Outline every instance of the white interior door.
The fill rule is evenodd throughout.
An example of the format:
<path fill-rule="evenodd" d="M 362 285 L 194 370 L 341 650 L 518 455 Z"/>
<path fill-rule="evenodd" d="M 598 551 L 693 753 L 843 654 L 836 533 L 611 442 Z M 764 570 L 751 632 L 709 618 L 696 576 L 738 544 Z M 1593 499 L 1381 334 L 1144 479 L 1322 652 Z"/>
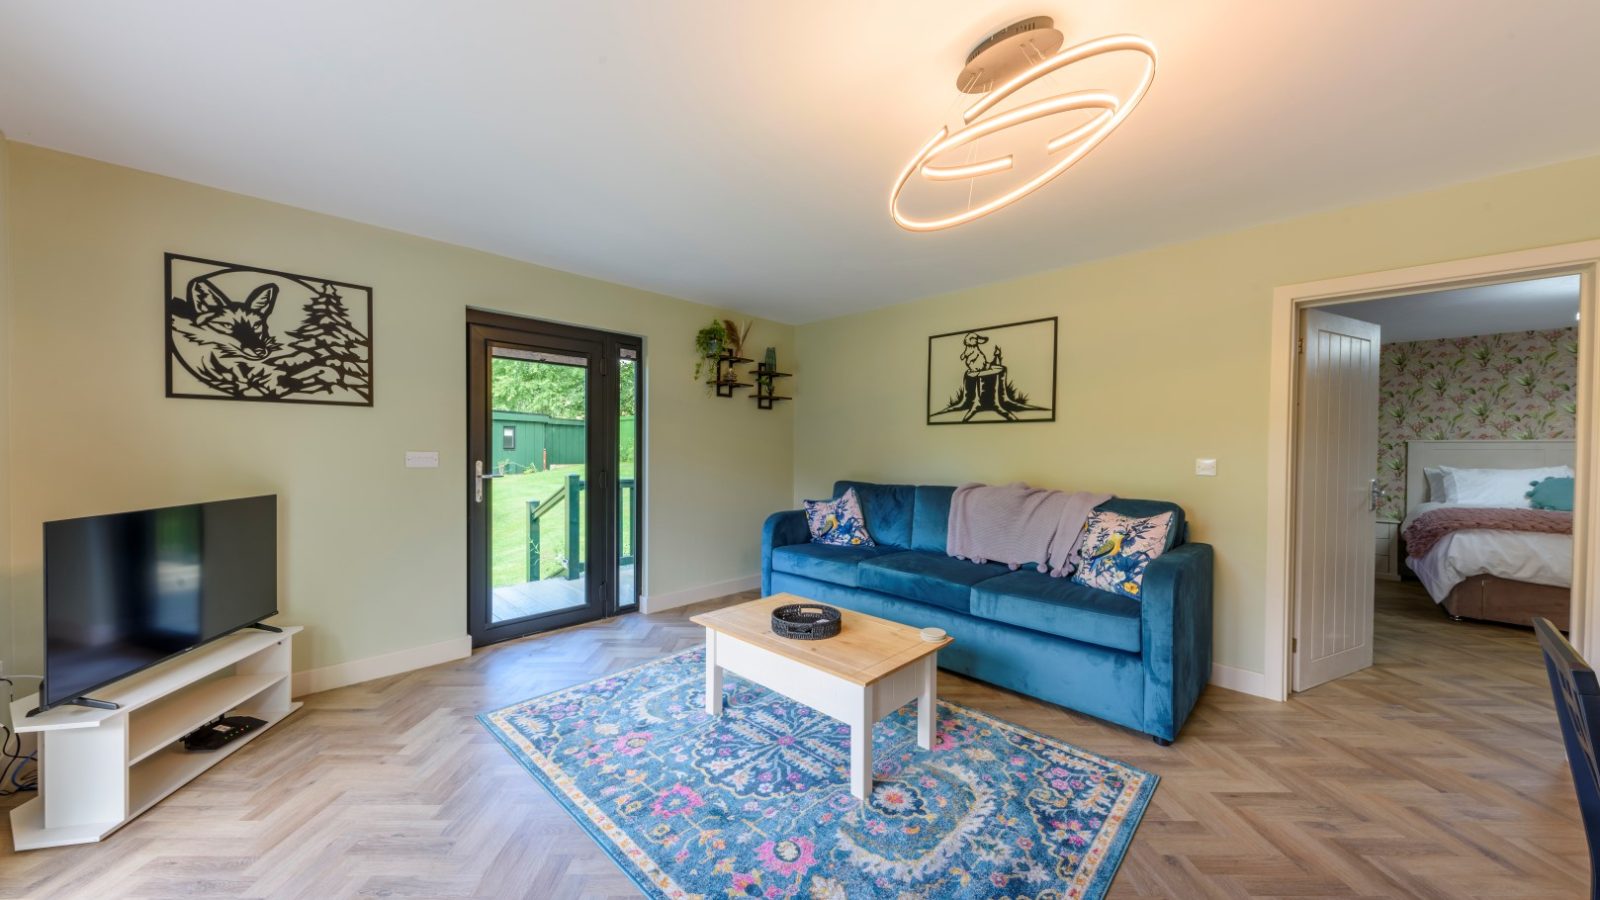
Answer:
<path fill-rule="evenodd" d="M 1296 592 L 1293 653 L 1295 690 L 1303 690 L 1372 665 L 1376 482 L 1380 326 L 1313 309 L 1304 313 L 1301 336 L 1295 543 Z"/>

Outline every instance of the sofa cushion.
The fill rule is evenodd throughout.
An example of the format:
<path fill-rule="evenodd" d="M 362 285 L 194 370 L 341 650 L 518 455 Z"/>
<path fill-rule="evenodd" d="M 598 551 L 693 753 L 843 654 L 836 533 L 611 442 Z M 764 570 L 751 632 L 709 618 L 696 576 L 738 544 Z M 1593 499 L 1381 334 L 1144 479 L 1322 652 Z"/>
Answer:
<path fill-rule="evenodd" d="M 1533 509 L 1573 511 L 1574 505 L 1574 477 L 1547 477 L 1530 483 L 1531 488 L 1525 496 Z"/>
<path fill-rule="evenodd" d="M 978 617 L 1114 649 L 1136 652 L 1141 650 L 1141 607 L 1137 601 L 1029 570 L 1021 570 L 986 580 L 974 586 L 971 597 L 971 614 Z"/>
<path fill-rule="evenodd" d="M 1165 501 L 1146 500 L 1116 497 L 1098 506 L 1096 510 L 1108 511 L 1132 518 L 1148 518 L 1171 512 L 1173 517 L 1167 536 L 1164 550 L 1168 550 L 1187 541 L 1187 525 L 1184 510 L 1177 504 Z"/>
<path fill-rule="evenodd" d="M 840 481 L 835 483 L 833 497 L 841 496 L 846 490 L 854 488 L 861 505 L 867 528 L 876 544 L 899 550 L 911 549 L 911 541 L 914 487 L 910 485 L 878 484 L 852 481 Z"/>
<path fill-rule="evenodd" d="M 859 587 L 858 565 L 865 560 L 904 551 L 878 546 L 842 546 L 814 543 L 778 547 L 772 551 L 772 566 L 774 570 L 850 587 Z"/>
<path fill-rule="evenodd" d="M 856 492 L 852 489 L 835 498 L 826 500 L 804 500 L 803 505 L 812 542 L 842 546 L 872 546 L 876 543 L 870 536 Z"/>
<path fill-rule="evenodd" d="M 859 587 L 891 594 L 906 599 L 936 605 L 966 614 L 970 612 L 971 585 L 1006 573 L 1007 567 L 1000 564 L 978 564 L 955 559 L 944 554 L 919 551 L 906 551 L 863 561 L 858 570 Z"/>
<path fill-rule="evenodd" d="M 955 488 L 950 486 L 916 486 L 911 541 L 911 549 L 941 553 L 947 552 L 950 509 Z"/>
<path fill-rule="evenodd" d="M 1110 511 L 1098 510 L 1091 514 L 1084 528 L 1082 560 L 1072 576 L 1072 580 L 1085 586 L 1118 594 L 1135 600 L 1139 599 L 1145 569 L 1152 560 L 1160 557 L 1168 546 L 1173 516 L 1170 512 L 1147 518 L 1132 518 Z"/>

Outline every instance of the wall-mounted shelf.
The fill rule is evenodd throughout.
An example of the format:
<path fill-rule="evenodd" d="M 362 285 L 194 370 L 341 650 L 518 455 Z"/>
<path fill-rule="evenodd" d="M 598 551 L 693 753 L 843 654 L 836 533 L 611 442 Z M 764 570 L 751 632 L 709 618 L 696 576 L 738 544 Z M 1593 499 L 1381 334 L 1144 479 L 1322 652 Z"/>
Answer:
<path fill-rule="evenodd" d="M 280 633 L 244 629 L 95 692 L 95 697 L 119 704 L 113 711 L 66 706 L 27 716 L 41 698 L 36 694 L 15 701 L 10 708 L 17 732 L 39 734 L 40 795 L 10 811 L 14 846 L 17 851 L 101 840 L 261 734 L 302 706 L 291 700 L 291 639 L 302 627 L 286 625 Z M 264 720 L 267 724 L 212 751 L 187 751 L 180 738 L 219 717 L 236 712 Z"/>
<path fill-rule="evenodd" d="M 753 359 L 732 354 L 725 354 L 715 358 L 716 366 L 714 377 L 709 383 L 717 397 L 732 398 L 740 389 L 750 389 L 759 409 L 771 410 L 777 402 L 793 399 L 793 397 L 776 394 L 775 379 L 792 377 L 792 373 L 785 372 L 770 368 L 767 361 L 758 362 Z M 739 372 L 737 366 L 756 363 L 754 368 L 743 373 Z"/>
<path fill-rule="evenodd" d="M 792 399 L 791 397 L 777 395 L 775 391 L 775 379 L 780 378 L 791 377 L 791 373 L 770 369 L 763 363 L 758 365 L 751 374 L 755 381 L 755 392 L 752 399 L 756 400 L 759 409 L 771 410 L 775 402 Z"/>
<path fill-rule="evenodd" d="M 730 354 L 725 354 L 716 358 L 717 366 L 713 383 L 716 396 L 727 398 L 735 396 L 734 391 L 738 389 L 756 387 L 752 384 L 741 382 L 736 366 L 753 362 L 752 359 Z"/>

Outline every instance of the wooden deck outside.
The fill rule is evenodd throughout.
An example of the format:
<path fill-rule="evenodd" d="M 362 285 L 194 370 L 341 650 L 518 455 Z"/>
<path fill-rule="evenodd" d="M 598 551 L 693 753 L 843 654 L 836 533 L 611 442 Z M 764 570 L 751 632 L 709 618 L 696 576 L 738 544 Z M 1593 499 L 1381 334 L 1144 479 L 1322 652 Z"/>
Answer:
<path fill-rule="evenodd" d="M 572 579 L 557 578 L 493 588 L 491 621 L 499 622 L 566 609 L 585 604 L 587 578 Z M 619 580 L 620 596 L 632 599 L 634 588 L 634 565 L 621 566 Z"/>

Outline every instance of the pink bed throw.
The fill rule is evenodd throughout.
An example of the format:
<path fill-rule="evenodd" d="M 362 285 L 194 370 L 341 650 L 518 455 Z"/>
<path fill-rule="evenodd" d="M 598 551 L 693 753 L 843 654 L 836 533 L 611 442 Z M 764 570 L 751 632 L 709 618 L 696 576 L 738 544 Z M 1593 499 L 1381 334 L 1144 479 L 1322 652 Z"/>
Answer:
<path fill-rule="evenodd" d="M 1486 507 L 1448 507 L 1428 511 L 1416 517 L 1404 530 L 1407 556 L 1419 559 L 1425 556 L 1438 542 L 1451 533 L 1466 530 L 1485 530 L 1564 534 L 1570 534 L 1572 530 L 1572 513 L 1564 511 Z"/>
<path fill-rule="evenodd" d="M 980 563 L 992 561 L 1005 563 L 1013 570 L 1029 563 L 1055 577 L 1065 577 L 1077 564 L 1085 521 L 1095 507 L 1111 498 L 1111 494 L 1036 489 L 1019 482 L 1001 487 L 970 483 L 959 486 L 952 497 L 946 551 L 952 556 Z"/>

